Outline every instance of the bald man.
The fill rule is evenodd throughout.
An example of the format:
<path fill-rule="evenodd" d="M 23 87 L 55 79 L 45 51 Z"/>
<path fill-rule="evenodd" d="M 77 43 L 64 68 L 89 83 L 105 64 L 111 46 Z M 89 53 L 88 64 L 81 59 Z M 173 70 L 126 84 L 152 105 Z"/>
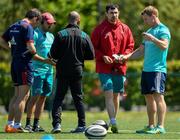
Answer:
<path fill-rule="evenodd" d="M 83 69 L 84 65 L 84 60 L 90 60 L 94 59 L 94 52 L 92 43 L 88 35 L 84 32 L 79 29 L 80 20 L 80 16 L 78 12 L 74 11 L 73 11 L 69 13 L 68 20 L 68 25 L 62 30 L 58 32 L 55 38 L 49 53 L 48 56 L 52 59 L 57 61 L 56 68 L 56 87 L 55 96 L 53 104 L 52 115 L 53 120 L 52 124 L 53 126 L 52 133 L 60 133 L 61 131 L 61 123 L 62 103 L 66 93 L 67 93 L 68 89 L 69 88 L 70 88 L 73 99 L 77 113 L 78 119 L 78 123 L 77 127 L 73 130 L 70 132 L 74 133 L 77 133 L 84 132 L 86 124 L 85 121 L 85 113 L 83 101 L 82 80 Z"/>

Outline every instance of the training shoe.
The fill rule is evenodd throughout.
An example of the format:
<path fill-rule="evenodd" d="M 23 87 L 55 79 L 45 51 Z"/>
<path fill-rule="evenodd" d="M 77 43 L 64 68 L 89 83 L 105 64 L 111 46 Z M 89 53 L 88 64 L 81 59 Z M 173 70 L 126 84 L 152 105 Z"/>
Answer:
<path fill-rule="evenodd" d="M 35 131 L 32 130 L 32 126 L 30 125 L 26 125 L 24 129 L 30 132 L 31 133 Z"/>
<path fill-rule="evenodd" d="M 29 131 L 24 129 L 21 125 L 19 128 L 14 128 L 15 130 L 14 134 L 15 133 L 29 133 Z"/>
<path fill-rule="evenodd" d="M 5 128 L 5 132 L 8 133 L 15 133 L 16 131 L 17 130 L 10 125 L 6 125 Z"/>
<path fill-rule="evenodd" d="M 159 126 L 157 126 L 156 129 L 157 134 L 165 134 L 166 132 L 165 128 L 163 128 Z"/>
<path fill-rule="evenodd" d="M 136 130 L 136 133 L 146 133 L 146 131 L 147 131 L 151 128 L 149 126 L 145 126 L 144 128 L 140 130 Z"/>
<path fill-rule="evenodd" d="M 33 126 L 32 131 L 37 132 L 44 132 L 45 130 L 40 126 Z"/>
<path fill-rule="evenodd" d="M 156 134 L 157 132 L 156 133 L 156 128 L 154 127 L 145 126 L 143 129 L 135 131 L 137 132 L 135 133 L 144 134 Z"/>
<path fill-rule="evenodd" d="M 61 131 L 61 126 L 58 122 L 52 130 L 51 133 L 60 133 Z"/>
<path fill-rule="evenodd" d="M 118 133 L 118 128 L 116 124 L 111 124 L 111 129 L 112 133 Z"/>
<path fill-rule="evenodd" d="M 72 133 L 83 133 L 85 131 L 86 127 L 84 126 L 81 127 L 79 126 L 77 127 L 73 130 L 69 131 Z"/>

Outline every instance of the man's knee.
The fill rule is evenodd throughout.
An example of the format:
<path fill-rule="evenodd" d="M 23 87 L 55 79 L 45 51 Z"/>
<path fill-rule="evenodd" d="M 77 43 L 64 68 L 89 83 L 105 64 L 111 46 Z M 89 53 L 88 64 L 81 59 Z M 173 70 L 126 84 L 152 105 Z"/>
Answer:
<path fill-rule="evenodd" d="M 157 104 L 160 103 L 164 103 L 165 102 L 164 97 L 164 95 L 159 93 L 154 93 L 153 96 Z"/>
<path fill-rule="evenodd" d="M 39 99 L 40 101 L 44 101 L 46 98 L 46 96 L 40 96 Z"/>
<path fill-rule="evenodd" d="M 73 100 L 75 104 L 78 104 L 83 102 L 83 95 L 77 95 L 73 97 Z"/>

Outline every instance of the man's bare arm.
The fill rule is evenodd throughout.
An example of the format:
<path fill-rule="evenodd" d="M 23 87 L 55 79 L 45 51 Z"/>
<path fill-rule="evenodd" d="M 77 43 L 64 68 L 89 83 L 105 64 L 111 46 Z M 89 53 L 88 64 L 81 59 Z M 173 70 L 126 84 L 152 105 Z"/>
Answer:
<path fill-rule="evenodd" d="M 6 42 L 1 36 L 0 39 L 0 45 L 2 48 L 10 50 L 11 48 L 11 47 L 10 43 Z"/>
<path fill-rule="evenodd" d="M 156 44 L 159 48 L 163 50 L 167 48 L 169 43 L 168 44 L 168 40 L 166 39 L 158 39 L 152 35 L 148 33 L 142 33 L 142 34 L 144 38 L 145 39 L 149 41 L 151 41 Z"/>

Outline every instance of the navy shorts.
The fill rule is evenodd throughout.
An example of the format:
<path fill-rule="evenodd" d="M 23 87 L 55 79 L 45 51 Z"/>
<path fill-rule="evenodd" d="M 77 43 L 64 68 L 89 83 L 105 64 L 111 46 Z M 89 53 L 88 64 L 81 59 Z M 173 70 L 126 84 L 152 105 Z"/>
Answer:
<path fill-rule="evenodd" d="M 14 86 L 27 85 L 31 86 L 33 82 L 34 78 L 33 71 L 33 67 L 32 62 L 28 63 L 24 63 L 24 61 L 22 60 L 13 60 L 11 64 L 11 76 L 14 83 Z"/>
<path fill-rule="evenodd" d="M 143 70 L 141 78 L 141 93 L 144 94 L 150 94 L 157 93 L 164 94 L 165 90 L 166 74 L 167 73 L 157 72 L 144 72 Z"/>

